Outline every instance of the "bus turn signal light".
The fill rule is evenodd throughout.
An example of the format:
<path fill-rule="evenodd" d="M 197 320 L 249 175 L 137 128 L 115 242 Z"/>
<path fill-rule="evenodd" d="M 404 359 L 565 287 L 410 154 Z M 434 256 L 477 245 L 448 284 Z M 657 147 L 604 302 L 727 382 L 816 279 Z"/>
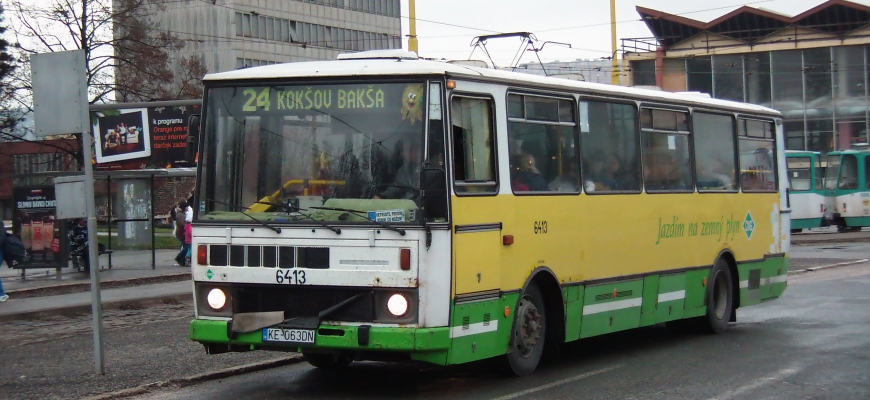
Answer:
<path fill-rule="evenodd" d="M 197 248 L 197 264 L 200 265 L 207 265 L 207 246 L 205 245 L 199 245 Z"/>
<path fill-rule="evenodd" d="M 411 258 L 411 253 L 410 249 L 401 249 L 400 252 L 400 266 L 401 270 L 406 270 L 404 271 L 410 270 Z"/>
<path fill-rule="evenodd" d="M 513 244 L 514 242 L 514 236 L 512 235 L 504 235 L 503 238 L 503 245 L 508 246 Z"/>

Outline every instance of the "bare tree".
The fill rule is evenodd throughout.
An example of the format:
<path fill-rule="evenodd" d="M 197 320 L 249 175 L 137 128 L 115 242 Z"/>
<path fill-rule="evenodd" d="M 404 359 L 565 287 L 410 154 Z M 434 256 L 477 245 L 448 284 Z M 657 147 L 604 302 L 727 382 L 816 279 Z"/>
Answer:
<path fill-rule="evenodd" d="M 172 58 L 186 43 L 172 32 L 159 29 L 150 16 L 163 9 L 165 3 L 178 0 L 44 0 L 34 1 L 8 0 L 8 10 L 12 15 L 13 47 L 18 51 L 22 65 L 8 81 L 16 90 L 8 99 L 27 112 L 32 112 L 31 102 L 32 84 L 30 79 L 29 60 L 31 54 L 79 49 L 84 50 L 87 63 L 87 78 L 90 104 L 107 102 L 113 99 L 120 102 L 169 100 L 201 98 L 202 92 L 201 79 L 206 71 L 202 58 L 194 56 Z M 76 154 L 77 161 L 82 162 L 80 154 Z"/>
<path fill-rule="evenodd" d="M 17 107 L 14 101 L 8 101 L 12 96 L 15 91 L 15 87 L 12 83 L 12 78 L 16 68 L 16 60 L 9 52 L 9 42 L 3 38 L 6 30 L 3 5 L 0 5 L 0 141 L 12 137 L 16 126 L 22 117 L 21 112 Z"/>

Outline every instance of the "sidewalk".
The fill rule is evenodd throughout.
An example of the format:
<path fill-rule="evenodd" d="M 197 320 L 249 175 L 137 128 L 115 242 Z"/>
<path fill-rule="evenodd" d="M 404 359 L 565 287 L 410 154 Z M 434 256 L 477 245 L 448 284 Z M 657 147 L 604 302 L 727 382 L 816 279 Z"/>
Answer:
<path fill-rule="evenodd" d="M 6 302 L 0 305 L 0 321 L 34 318 L 42 316 L 86 312 L 91 312 L 91 293 L 88 291 L 68 294 L 18 299 L 12 297 Z M 174 301 L 192 300 L 192 285 L 190 281 L 181 281 L 169 283 L 144 285 L 141 286 L 101 290 L 101 298 L 104 309 L 118 308 L 131 303 L 142 305 L 146 303 L 164 303 Z"/>
<path fill-rule="evenodd" d="M 165 276 L 170 276 L 184 273 L 189 274 L 189 269 L 176 265 L 174 258 L 177 253 L 177 250 L 155 250 L 155 269 L 151 269 L 151 250 L 136 250 L 134 251 L 115 251 L 112 255 L 112 270 L 108 269 L 108 255 L 100 256 L 101 271 L 100 276 L 101 281 L 124 280 Z M 56 269 L 27 269 L 25 275 L 25 280 L 21 280 L 21 270 L 7 268 L 5 264 L 0 270 L 0 278 L 3 282 L 4 290 L 14 297 L 15 293 L 23 290 L 68 285 L 72 283 L 87 283 L 91 280 L 88 274 L 77 272 L 70 267 L 61 269 L 61 280 L 56 279 Z"/>

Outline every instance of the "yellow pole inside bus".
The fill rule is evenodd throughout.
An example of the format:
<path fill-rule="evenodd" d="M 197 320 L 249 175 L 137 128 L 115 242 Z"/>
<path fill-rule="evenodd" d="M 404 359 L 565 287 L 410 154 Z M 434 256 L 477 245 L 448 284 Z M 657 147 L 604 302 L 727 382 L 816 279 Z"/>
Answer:
<path fill-rule="evenodd" d="M 416 34 L 416 25 L 415 4 L 415 0 L 409 0 L 409 29 L 408 50 L 418 54 L 418 42 Z"/>
<path fill-rule="evenodd" d="M 619 85 L 618 63 L 616 54 L 617 52 L 616 21 L 616 13 L 615 4 L 616 0 L 610 0 L 611 20 L 611 30 L 612 54 L 611 52 L 612 60 L 612 73 L 611 71 L 613 85 Z"/>

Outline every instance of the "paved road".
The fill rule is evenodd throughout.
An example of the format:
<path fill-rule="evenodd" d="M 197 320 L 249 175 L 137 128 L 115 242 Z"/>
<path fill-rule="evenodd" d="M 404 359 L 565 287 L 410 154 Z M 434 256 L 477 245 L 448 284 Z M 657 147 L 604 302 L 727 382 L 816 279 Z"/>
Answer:
<path fill-rule="evenodd" d="M 738 311 L 738 323 L 722 335 L 676 335 L 659 326 L 583 341 L 567 348 L 563 360 L 548 365 L 526 379 L 506 378 L 493 373 L 482 363 L 446 368 L 432 367 L 420 364 L 356 363 L 347 371 L 337 374 L 314 369 L 304 363 L 205 383 L 190 387 L 151 393 L 139 399 L 312 399 L 417 398 L 509 399 L 556 398 L 621 399 L 870 399 L 870 285 L 870 262 L 858 265 L 790 277 L 790 286 L 783 299 Z"/>

